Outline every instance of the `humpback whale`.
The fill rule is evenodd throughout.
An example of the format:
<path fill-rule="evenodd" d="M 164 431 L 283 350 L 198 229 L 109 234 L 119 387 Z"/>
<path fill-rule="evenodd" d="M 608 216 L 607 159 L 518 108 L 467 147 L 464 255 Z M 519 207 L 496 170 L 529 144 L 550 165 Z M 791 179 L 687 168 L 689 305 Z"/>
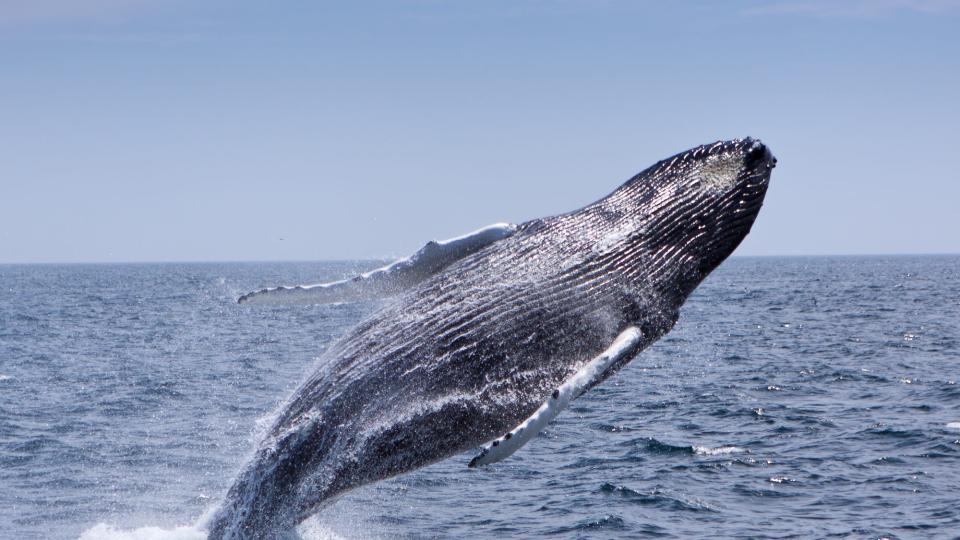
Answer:
<path fill-rule="evenodd" d="M 207 524 L 210 539 L 271 538 L 291 529 L 348 490 L 406 472 L 473 449 L 480 451 L 467 465 L 477 467 L 508 458 L 578 396 L 608 378 L 675 325 L 681 305 L 704 278 L 735 250 L 750 230 L 761 207 L 776 160 L 761 141 L 747 138 L 702 145 L 659 162 L 633 177 L 604 198 L 571 212 L 512 225 L 500 223 L 445 242 L 431 242 L 411 257 L 352 279 L 319 285 L 267 288 L 240 297 L 240 304 L 300 304 L 382 298 L 381 307 L 329 347 L 306 378 L 279 409 L 266 434 Z"/>

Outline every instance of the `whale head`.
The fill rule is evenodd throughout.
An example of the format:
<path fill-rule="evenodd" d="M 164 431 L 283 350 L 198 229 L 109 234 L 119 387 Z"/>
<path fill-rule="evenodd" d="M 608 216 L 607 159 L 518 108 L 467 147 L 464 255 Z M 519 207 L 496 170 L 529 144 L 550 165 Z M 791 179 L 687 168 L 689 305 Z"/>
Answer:
<path fill-rule="evenodd" d="M 662 290 L 669 290 L 681 303 L 706 276 L 730 255 L 748 234 L 761 207 L 776 160 L 766 146 L 757 139 L 745 138 L 700 146 L 661 161 L 631 179 L 610 199 L 639 226 L 634 236 L 640 240 L 637 252 L 642 253 L 646 265 L 659 271 L 647 273 L 658 276 Z"/>

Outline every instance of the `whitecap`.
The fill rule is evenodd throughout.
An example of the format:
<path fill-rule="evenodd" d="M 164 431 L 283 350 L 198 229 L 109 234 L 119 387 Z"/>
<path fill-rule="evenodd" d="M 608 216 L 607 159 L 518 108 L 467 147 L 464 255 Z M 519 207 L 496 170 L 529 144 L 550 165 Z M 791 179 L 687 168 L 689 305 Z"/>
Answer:
<path fill-rule="evenodd" d="M 695 454 L 712 456 L 717 455 L 725 455 L 737 453 L 741 453 L 745 451 L 743 448 L 732 446 L 726 446 L 714 448 L 703 446 L 694 446 L 693 449 Z"/>
<path fill-rule="evenodd" d="M 960 429 L 960 422 L 951 422 L 946 424 L 947 429 L 948 428 L 955 429 Z"/>

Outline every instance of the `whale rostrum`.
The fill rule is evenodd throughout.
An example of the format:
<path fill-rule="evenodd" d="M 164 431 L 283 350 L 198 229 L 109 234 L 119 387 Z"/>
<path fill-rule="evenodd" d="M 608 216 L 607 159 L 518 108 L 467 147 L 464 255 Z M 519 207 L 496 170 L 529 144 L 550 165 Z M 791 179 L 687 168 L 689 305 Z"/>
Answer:
<path fill-rule="evenodd" d="M 513 225 L 499 224 L 445 242 L 431 242 L 411 257 L 349 280 L 311 286 L 266 288 L 239 298 L 243 304 L 305 304 L 381 299 L 378 309 L 331 345 L 275 414 L 266 433 L 207 524 L 210 539 L 275 538 L 351 489 L 410 471 L 463 452 L 481 450 L 468 464 L 476 467 L 502 460 L 532 439 L 575 398 L 612 375 L 672 328 L 687 297 L 747 236 L 760 210 L 776 160 L 764 144 L 748 138 L 702 145 L 656 163 L 599 200 L 575 211 Z"/>

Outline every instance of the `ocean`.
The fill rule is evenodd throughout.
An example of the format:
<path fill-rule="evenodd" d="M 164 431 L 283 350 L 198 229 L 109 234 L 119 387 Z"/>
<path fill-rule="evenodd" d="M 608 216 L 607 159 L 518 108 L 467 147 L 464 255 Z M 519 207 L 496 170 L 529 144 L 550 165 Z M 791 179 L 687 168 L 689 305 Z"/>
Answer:
<path fill-rule="evenodd" d="M 302 538 L 677 538 L 728 537 L 781 538 L 960 538 L 960 256 L 892 257 L 734 258 L 725 263 L 688 299 L 676 328 L 611 379 L 579 399 L 547 429 L 509 459 L 485 468 L 469 469 L 470 452 L 400 477 L 353 491 L 300 527 Z M 336 337 L 377 308 L 375 303 L 276 307 L 237 305 L 239 294 L 266 286 L 336 280 L 377 265 L 376 261 L 284 263 L 0 265 L 0 539 L 203 539 L 195 524 L 217 504 L 250 453 L 264 423 Z"/>

